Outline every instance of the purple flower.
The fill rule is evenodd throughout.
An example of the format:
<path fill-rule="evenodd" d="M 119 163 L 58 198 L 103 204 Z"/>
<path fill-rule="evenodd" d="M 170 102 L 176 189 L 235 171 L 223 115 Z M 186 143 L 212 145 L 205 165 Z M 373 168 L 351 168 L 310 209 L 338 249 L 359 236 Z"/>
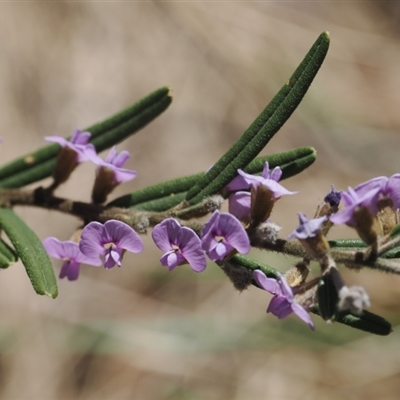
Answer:
<path fill-rule="evenodd" d="M 321 230 L 322 225 L 328 218 L 325 216 L 319 218 L 309 219 L 302 213 L 298 213 L 300 224 L 289 236 L 288 239 L 289 240 L 295 237 L 298 239 L 306 239 L 311 237 L 315 237 Z"/>
<path fill-rule="evenodd" d="M 341 191 L 335 191 L 334 187 L 332 184 L 330 192 L 325 196 L 324 201 L 330 205 L 332 207 L 338 207 L 341 199 Z"/>
<path fill-rule="evenodd" d="M 67 277 L 68 280 L 72 281 L 77 279 L 79 275 L 80 263 L 83 263 L 96 266 L 101 266 L 101 261 L 96 257 L 89 257 L 85 255 L 80 251 L 78 243 L 71 241 L 60 242 L 56 237 L 48 237 L 43 241 L 43 245 L 49 255 L 55 258 L 65 260 L 62 266 L 59 276 L 61 278 Z"/>
<path fill-rule="evenodd" d="M 280 167 L 275 167 L 271 173 L 269 170 L 269 164 L 267 161 L 264 165 L 263 171 L 261 176 L 251 175 L 246 173 L 240 169 L 238 169 L 238 176 L 231 181 L 227 186 L 227 190 L 232 191 L 243 190 L 248 189 L 252 186 L 257 186 L 262 183 L 266 180 L 271 180 L 277 182 L 279 181 L 282 175 L 282 171 L 281 171 Z"/>
<path fill-rule="evenodd" d="M 259 287 L 275 295 L 274 296 L 267 309 L 267 313 L 269 312 L 281 319 L 286 317 L 293 312 L 301 319 L 308 324 L 311 329 L 314 330 L 314 325 L 308 312 L 299 304 L 295 301 L 292 289 L 287 283 L 283 276 L 278 271 L 279 281 L 268 277 L 260 270 L 254 270 L 253 276 Z"/>
<path fill-rule="evenodd" d="M 101 171 L 107 170 L 112 175 L 112 179 L 114 183 L 121 183 L 129 181 L 133 179 L 137 176 L 137 171 L 122 168 L 123 165 L 128 161 L 130 157 L 130 153 L 127 151 L 123 151 L 118 154 L 115 146 L 113 146 L 106 158 L 106 160 L 103 160 L 99 157 L 94 158 L 93 161 L 99 166 L 97 174 L 103 173 Z"/>
<path fill-rule="evenodd" d="M 269 164 L 266 162 L 261 176 L 248 174 L 239 169 L 238 172 L 239 176 L 233 179 L 231 183 L 226 186 L 229 191 L 238 191 L 229 196 L 229 212 L 241 220 L 245 220 L 249 218 L 251 206 L 251 197 L 249 192 L 243 190 L 247 190 L 252 187 L 256 188 L 261 185 L 262 185 L 269 189 L 273 194 L 273 198 L 277 200 L 284 195 L 296 194 L 298 192 L 290 192 L 281 185 L 278 182 L 282 175 L 281 167 L 275 167 L 271 173 L 269 170 Z"/>
<path fill-rule="evenodd" d="M 242 254 L 247 254 L 250 250 L 250 242 L 247 233 L 237 218 L 228 213 L 221 213 L 217 210 L 212 215 L 209 221 L 202 227 L 201 236 L 202 247 L 208 254 L 209 258 L 213 261 L 221 260 L 231 253 L 236 251 Z"/>
<path fill-rule="evenodd" d="M 252 187 L 257 188 L 260 184 L 265 186 L 274 193 L 274 198 L 279 198 L 284 195 L 296 194 L 298 192 L 291 192 L 286 189 L 278 183 L 279 179 L 281 178 L 282 172 L 280 167 L 275 167 L 272 172 L 269 171 L 269 167 L 268 162 L 266 162 L 263 169 L 262 175 L 260 176 L 248 174 L 238 168 L 238 175 L 231 183 L 227 185 L 227 189 L 231 191 L 240 190 L 244 190 L 248 189 Z"/>
<path fill-rule="evenodd" d="M 76 129 L 70 140 L 64 138 L 59 136 L 49 136 L 45 137 L 45 141 L 54 142 L 60 144 L 62 147 L 70 149 L 76 153 L 76 162 L 81 163 L 90 160 L 96 156 L 96 151 L 94 145 L 89 143 L 88 142 L 91 136 L 91 132 L 83 132 L 78 129 Z"/>
<path fill-rule="evenodd" d="M 234 193 L 229 196 L 228 201 L 229 206 L 228 207 L 229 213 L 233 215 L 241 221 L 246 223 L 250 220 L 251 206 L 251 196 L 250 192 L 242 191 Z"/>
<path fill-rule="evenodd" d="M 376 211 L 376 201 L 378 194 L 380 190 L 378 186 L 376 186 L 369 190 L 360 190 L 359 193 L 350 187 L 348 188 L 348 192 L 342 192 L 341 197 L 342 195 L 343 202 L 345 206 L 345 209 L 330 216 L 331 221 L 336 224 L 346 224 L 350 226 L 356 226 L 356 221 L 354 217 L 354 214 L 358 208 L 362 207 L 366 207 L 374 215 Z"/>
<path fill-rule="evenodd" d="M 371 207 L 374 214 L 377 212 L 377 202 L 380 200 L 378 199 L 387 197 L 391 199 L 393 203 L 393 207 L 395 210 L 400 208 L 400 174 L 393 174 L 390 178 L 382 176 L 380 177 L 374 178 L 366 182 L 360 184 L 353 189 L 359 197 L 363 198 L 368 197 L 370 198 L 369 202 Z"/>
<path fill-rule="evenodd" d="M 98 167 L 96 173 L 96 177 L 92 192 L 92 199 L 94 203 L 100 204 L 106 201 L 108 194 L 112 192 L 115 187 L 120 183 L 129 181 L 135 178 L 137 174 L 136 171 L 122 168 L 122 167 L 130 157 L 129 151 L 123 151 L 118 155 L 115 145 L 110 151 L 105 161 L 97 156 L 91 159 Z"/>
<path fill-rule="evenodd" d="M 170 271 L 174 269 L 176 266 L 189 263 L 193 271 L 197 272 L 201 272 L 207 267 L 206 257 L 204 252 L 201 247 L 201 242 L 199 238 L 193 230 L 187 227 L 182 227 L 174 218 L 169 218 L 154 227 L 152 234 L 153 239 L 156 245 L 165 253 L 160 259 L 162 266 L 167 266 Z"/>
<path fill-rule="evenodd" d="M 121 266 L 122 257 L 125 250 L 135 253 L 143 251 L 143 245 L 142 241 L 138 235 L 129 225 L 117 220 L 109 220 L 104 225 L 98 222 L 92 222 L 85 226 L 82 232 L 79 247 L 82 252 L 89 257 L 96 258 L 104 257 L 104 267 L 107 269 L 114 267 L 116 265 Z"/>

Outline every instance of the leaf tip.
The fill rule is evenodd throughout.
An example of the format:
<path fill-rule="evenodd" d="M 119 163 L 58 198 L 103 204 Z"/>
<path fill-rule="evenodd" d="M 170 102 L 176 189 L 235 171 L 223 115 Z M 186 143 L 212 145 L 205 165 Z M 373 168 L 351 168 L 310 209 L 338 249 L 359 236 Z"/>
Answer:
<path fill-rule="evenodd" d="M 58 294 L 58 290 L 57 289 L 51 292 L 45 292 L 44 294 L 49 297 L 53 299 L 57 298 Z"/>
<path fill-rule="evenodd" d="M 320 35 L 324 37 L 326 41 L 330 42 L 330 33 L 329 31 L 325 31 Z"/>

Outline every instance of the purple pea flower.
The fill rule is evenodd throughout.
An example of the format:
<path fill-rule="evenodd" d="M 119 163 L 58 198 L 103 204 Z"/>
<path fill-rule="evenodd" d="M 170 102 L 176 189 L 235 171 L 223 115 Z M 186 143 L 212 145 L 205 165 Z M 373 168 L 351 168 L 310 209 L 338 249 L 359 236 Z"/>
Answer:
<path fill-rule="evenodd" d="M 251 195 L 247 190 L 251 188 L 251 187 L 256 188 L 261 185 L 263 185 L 273 193 L 273 198 L 276 200 L 282 196 L 295 194 L 298 192 L 290 192 L 281 185 L 278 182 L 282 175 L 281 167 L 275 167 L 273 171 L 270 173 L 268 161 L 266 162 L 261 176 L 259 176 L 248 174 L 238 168 L 238 175 L 231 183 L 226 186 L 229 191 L 238 191 L 229 196 L 229 212 L 237 217 L 238 219 L 246 221 L 249 217 L 251 208 Z"/>
<path fill-rule="evenodd" d="M 289 240 L 295 237 L 300 240 L 310 238 L 317 236 L 327 218 L 326 216 L 320 217 L 321 218 L 308 219 L 304 213 L 298 213 L 300 225 L 289 235 L 288 240 Z"/>
<path fill-rule="evenodd" d="M 267 313 L 271 312 L 274 315 L 281 319 L 286 317 L 293 312 L 301 319 L 308 324 L 311 329 L 314 330 L 314 325 L 309 314 L 306 309 L 296 302 L 292 288 L 288 284 L 282 275 L 278 271 L 279 280 L 268 278 L 261 270 L 254 270 L 253 276 L 259 287 L 275 295 L 274 296 L 267 309 Z"/>
<path fill-rule="evenodd" d="M 160 259 L 162 265 L 168 267 L 169 271 L 173 270 L 176 266 L 188 263 L 194 272 L 201 272 L 206 268 L 207 263 L 205 254 L 201 247 L 201 242 L 199 238 L 193 230 L 187 227 L 182 227 L 174 218 L 169 218 L 154 227 L 152 234 L 153 239 L 158 248 L 159 248 L 166 253 Z"/>
<path fill-rule="evenodd" d="M 107 170 L 112 176 L 112 180 L 116 183 L 121 183 L 129 181 L 133 179 L 138 175 L 136 171 L 123 168 L 121 167 L 130 159 L 130 153 L 127 151 L 122 151 L 118 154 L 115 146 L 113 146 L 105 160 L 104 160 L 99 157 L 94 158 L 92 161 L 99 166 L 97 173 L 101 175 L 101 171 Z"/>
<path fill-rule="evenodd" d="M 393 207 L 395 210 L 400 208 L 400 174 L 393 174 L 390 178 L 382 176 L 380 177 L 374 178 L 366 182 L 360 184 L 354 188 L 354 190 L 360 198 L 370 197 L 369 203 L 374 214 L 376 214 L 378 208 L 376 203 L 380 200 L 378 199 L 387 197 L 391 199 L 393 203 Z"/>
<path fill-rule="evenodd" d="M 52 257 L 59 259 L 65 260 L 61 268 L 59 276 L 61 279 L 65 277 L 71 281 L 78 279 L 80 268 L 80 263 L 83 263 L 96 266 L 100 266 L 101 262 L 98 257 L 89 257 L 85 255 L 80 251 L 78 243 L 71 241 L 60 242 L 56 237 L 48 237 L 43 241 L 43 245 L 47 253 Z"/>
<path fill-rule="evenodd" d="M 229 213 L 221 213 L 217 210 L 212 215 L 209 221 L 202 227 L 201 236 L 202 247 L 208 254 L 209 258 L 213 261 L 223 260 L 227 256 L 236 251 L 242 254 L 247 254 L 250 250 L 250 242 L 247 233 L 237 218 Z"/>
<path fill-rule="evenodd" d="M 96 156 L 96 151 L 94 145 L 89 143 L 88 142 L 91 136 L 91 132 L 83 132 L 77 128 L 69 141 L 61 136 L 49 136 L 45 137 L 45 141 L 54 142 L 60 144 L 64 148 L 69 149 L 76 153 L 76 162 L 79 163 L 87 161 L 91 159 Z"/>
<path fill-rule="evenodd" d="M 80 163 L 90 160 L 96 156 L 96 151 L 94 145 L 87 142 L 91 136 L 90 132 L 81 132 L 78 128 L 69 141 L 59 136 L 54 136 L 44 137 L 48 141 L 57 143 L 63 147 L 58 153 L 56 166 L 53 171 L 54 188 L 67 180 L 72 172 L 77 166 Z"/>
<path fill-rule="evenodd" d="M 354 214 L 360 207 L 365 207 L 372 213 L 370 214 L 375 214 L 376 210 L 376 201 L 379 194 L 380 189 L 377 185 L 369 190 L 360 190 L 359 193 L 350 187 L 348 188 L 348 192 L 342 192 L 341 194 L 345 208 L 345 209 L 330 216 L 331 222 L 338 224 L 346 224 L 350 226 L 355 226 L 356 222 Z"/>
<path fill-rule="evenodd" d="M 275 167 L 271 173 L 269 170 L 269 165 L 267 161 L 264 166 L 263 171 L 261 176 L 253 175 L 246 173 L 238 168 L 238 175 L 231 183 L 227 185 L 227 189 L 231 191 L 240 190 L 246 190 L 252 187 L 256 188 L 262 184 L 274 193 L 274 198 L 279 198 L 284 195 L 296 194 L 298 192 L 291 192 L 286 189 L 281 185 L 278 182 L 282 175 L 281 167 Z"/>
<path fill-rule="evenodd" d="M 116 265 L 121 266 L 122 257 L 125 250 L 135 253 L 140 253 L 143 249 L 143 243 L 139 236 L 129 225 L 117 220 L 109 220 L 104 225 L 98 222 L 92 222 L 85 226 L 82 232 L 79 247 L 82 253 L 90 257 L 99 259 L 104 256 L 104 268 L 109 269 Z"/>
<path fill-rule="evenodd" d="M 112 192 L 113 189 L 121 183 L 130 181 L 136 177 L 137 175 L 136 171 L 123 168 L 122 167 L 128 160 L 130 157 L 129 151 L 123 151 L 118 154 L 115 145 L 110 151 L 105 161 L 97 156 L 91 159 L 98 167 L 96 173 L 96 177 L 92 192 L 92 198 L 93 202 L 100 204 L 106 201 L 108 194 Z"/>
<path fill-rule="evenodd" d="M 268 181 L 271 180 L 275 182 L 279 181 L 282 175 L 281 167 L 275 167 L 271 173 L 269 170 L 269 164 L 267 161 L 264 165 L 263 171 L 261 176 L 252 175 L 246 173 L 240 169 L 238 169 L 238 176 L 231 181 L 227 186 L 227 190 L 231 191 L 244 190 L 248 189 L 252 186 L 257 186 L 260 184 L 264 184 L 264 181 Z"/>

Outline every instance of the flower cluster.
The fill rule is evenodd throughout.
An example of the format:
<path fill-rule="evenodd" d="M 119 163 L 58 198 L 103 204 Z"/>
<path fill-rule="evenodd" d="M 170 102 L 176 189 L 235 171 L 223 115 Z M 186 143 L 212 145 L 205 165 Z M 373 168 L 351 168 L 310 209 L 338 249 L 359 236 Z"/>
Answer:
<path fill-rule="evenodd" d="M 212 209 L 197 210 L 200 217 L 212 212 L 210 218 L 201 224 L 189 222 L 192 217 L 176 217 L 180 212 L 167 212 L 144 225 L 152 226 L 152 240 L 163 253 L 159 262 L 170 271 L 187 263 L 194 272 L 203 272 L 207 266 L 207 257 L 221 267 L 240 291 L 252 284 L 274 295 L 266 311 L 282 319 L 294 313 L 313 330 L 314 325 L 309 314 L 310 310 L 320 314 L 326 321 L 335 320 L 341 312 L 348 311 L 355 315 L 361 315 L 364 308 L 370 305 L 369 298 L 364 289 L 358 286 L 347 287 L 340 274 L 326 236 L 333 224 L 346 224 L 356 229 L 362 239 L 374 249 L 367 252 L 369 263 L 378 253 L 379 240 L 399 224 L 400 192 L 400 174 L 372 179 L 353 188 L 349 187 L 347 192 L 336 191 L 333 186 L 315 212 L 314 218 L 310 219 L 299 212 L 299 226 L 289 235 L 288 240 L 298 240 L 295 254 L 304 258 L 283 275 L 276 271 L 268 277 L 261 268 L 252 267 L 243 274 L 243 266 L 235 267 L 235 254 L 246 255 L 252 246 L 291 253 L 288 242 L 278 238 L 280 228 L 269 219 L 275 203 L 283 196 L 295 194 L 278 183 L 282 176 L 281 167 L 276 167 L 271 171 L 267 161 L 260 176 L 249 174 L 239 169 L 237 177 L 231 181 L 221 193 L 228 199 L 229 212 L 220 212 L 222 200 Z M 64 260 L 59 276 L 72 281 L 78 279 L 81 262 L 95 267 L 102 265 L 107 269 L 121 266 L 124 252 L 137 253 L 143 251 L 143 243 L 138 234 L 129 224 L 113 218 L 105 218 L 103 224 L 93 219 L 83 227 L 78 242 L 70 241 L 62 242 L 52 236 L 42 242 L 50 256 Z M 95 184 L 92 191 L 92 204 L 100 207 L 106 200 L 109 193 L 119 184 L 135 178 L 137 172 L 122 168 L 131 155 L 126 151 L 118 153 L 114 146 L 105 160 L 97 156 L 94 145 L 89 143 L 90 133 L 77 130 L 69 141 L 58 137 L 45 138 L 62 146 L 57 165 L 52 188 L 65 181 L 79 162 L 90 161 L 97 165 Z M 318 261 L 322 275 L 306 283 L 310 260 Z M 339 211 L 339 203 L 343 199 L 344 209 Z M 388 238 L 381 242 L 388 247 Z M 138 229 L 142 234 L 147 229 Z"/>
<path fill-rule="evenodd" d="M 74 280 L 78 278 L 81 263 L 96 266 L 100 266 L 103 262 L 106 269 L 112 268 L 116 265 L 121 266 L 122 256 L 125 251 L 136 253 L 143 251 L 143 243 L 139 236 L 129 225 L 117 220 L 109 220 L 103 224 L 94 221 L 85 226 L 81 233 L 80 243 L 69 241 L 61 242 L 52 236 L 43 241 L 43 245 L 50 256 L 64 260 L 59 277 Z M 64 182 L 79 163 L 90 161 L 97 165 L 95 184 L 92 193 L 93 203 L 102 203 L 106 200 L 107 196 L 118 184 L 132 180 L 136 177 L 136 171 L 121 168 L 131 156 L 126 150 L 118 154 L 115 146 L 113 147 L 105 160 L 98 156 L 93 144 L 88 143 L 91 136 L 91 132 L 81 132 L 78 128 L 69 141 L 59 136 L 45 137 L 46 140 L 60 144 L 62 148 L 58 156 L 57 163 L 55 170 L 59 171 L 53 177 L 57 184 Z"/>
<path fill-rule="evenodd" d="M 96 178 L 92 193 L 92 199 L 94 203 L 102 203 L 106 200 L 107 196 L 118 184 L 130 181 L 136 177 L 136 171 L 121 168 L 130 158 L 129 152 L 123 151 L 118 155 L 115 145 L 111 150 L 105 160 L 98 156 L 94 145 L 89 142 L 91 136 L 91 132 L 81 132 L 78 128 L 69 141 L 64 138 L 57 136 L 53 136 L 45 137 L 45 140 L 60 144 L 62 148 L 58 156 L 56 165 L 53 176 L 54 180 L 57 185 L 66 181 L 79 163 L 90 161 L 97 165 Z"/>

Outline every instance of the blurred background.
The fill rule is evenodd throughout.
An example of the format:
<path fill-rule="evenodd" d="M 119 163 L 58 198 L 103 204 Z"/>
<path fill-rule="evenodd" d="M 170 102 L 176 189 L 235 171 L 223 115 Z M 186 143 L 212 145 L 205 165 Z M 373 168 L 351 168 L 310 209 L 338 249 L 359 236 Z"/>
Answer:
<path fill-rule="evenodd" d="M 132 152 L 128 167 L 138 171 L 138 178 L 115 191 L 114 196 L 182 175 L 204 171 L 233 144 L 286 81 L 322 31 L 330 31 L 332 48 L 304 101 L 262 154 L 278 152 L 305 145 L 315 146 L 319 160 L 306 172 L 284 183 L 289 190 L 299 190 L 299 195 L 282 199 L 275 208 L 272 220 L 281 225 L 283 238 L 296 227 L 298 210 L 311 216 L 333 183 L 339 190 L 379 175 L 389 176 L 400 171 L 399 159 L 400 137 L 400 2 L 353 2 L 17 2 L 0 4 L 0 113 L 1 159 L 4 163 L 44 145 L 44 135 L 70 135 L 76 127 L 86 127 L 113 114 L 163 85 L 168 85 L 173 89 L 174 102 L 162 116 L 117 148 Z M 160 250 L 145 236 L 145 253 L 125 257 L 122 269 L 108 270 L 84 266 L 77 282 L 59 281 L 59 297 L 54 300 L 35 295 L 21 264 L 0 272 L 0 399 L 141 399 L 145 400 L 222 399 L 397 399 L 400 388 L 400 335 L 396 325 L 400 323 L 400 278 L 366 270 L 359 273 L 343 271 L 347 284 L 362 284 L 371 296 L 371 311 L 381 314 L 394 324 L 394 332 L 388 337 L 371 336 L 338 324 L 328 325 L 314 315 L 315 333 L 293 315 L 282 322 L 264 313 L 271 296 L 254 288 L 239 294 L 213 262 L 203 274 L 195 274 L 186 266 L 170 272 L 159 265 Z M 18 212 L 41 237 L 54 236 L 66 241 L 79 223 L 76 219 L 43 210 L 19 208 Z M 82 165 L 57 194 L 79 200 L 89 200 L 95 166 Z M 292 259 L 254 251 L 252 257 L 284 271 L 293 263 Z M 333 229 L 330 237 L 352 237 L 350 229 Z M 57 275 L 61 263 L 54 262 Z"/>

